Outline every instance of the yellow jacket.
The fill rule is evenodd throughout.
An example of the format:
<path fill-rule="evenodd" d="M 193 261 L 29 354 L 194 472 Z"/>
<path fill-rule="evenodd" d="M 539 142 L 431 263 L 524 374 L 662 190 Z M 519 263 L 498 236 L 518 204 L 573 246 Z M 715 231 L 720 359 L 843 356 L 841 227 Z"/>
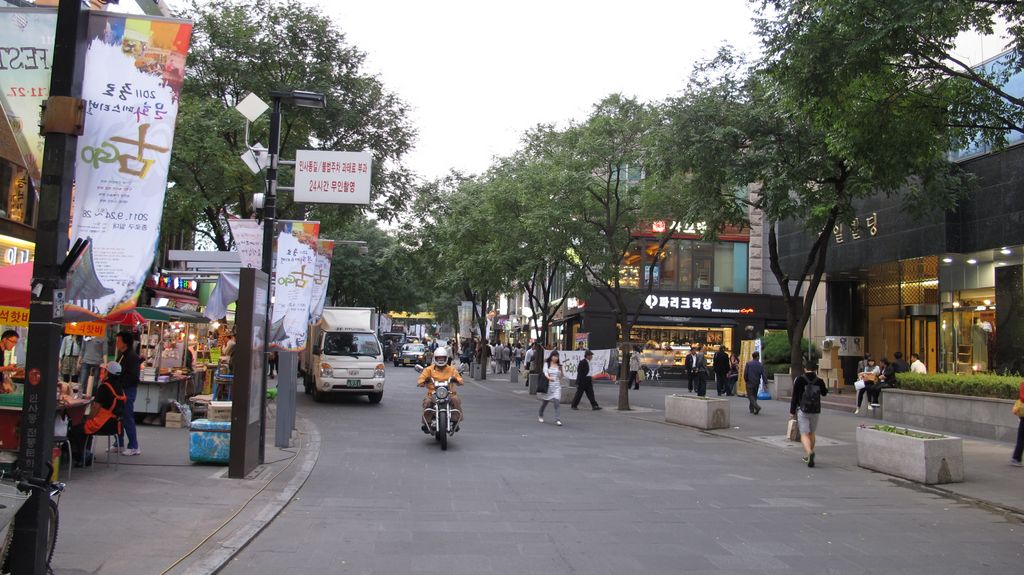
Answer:
<path fill-rule="evenodd" d="M 461 376 L 453 365 L 449 365 L 439 369 L 436 365 L 432 364 L 424 369 L 421 373 L 418 380 L 418 387 L 427 387 L 427 396 L 431 395 L 434 391 L 435 387 L 433 381 L 434 379 L 441 380 L 447 380 L 454 378 L 458 385 L 464 385 Z M 455 390 L 453 386 L 449 391 L 455 395 Z"/>

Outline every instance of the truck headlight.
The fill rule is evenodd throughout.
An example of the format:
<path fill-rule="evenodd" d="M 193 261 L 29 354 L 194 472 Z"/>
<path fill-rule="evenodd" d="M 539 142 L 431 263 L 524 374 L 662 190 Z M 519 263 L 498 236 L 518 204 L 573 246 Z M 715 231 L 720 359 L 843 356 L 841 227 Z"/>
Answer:
<path fill-rule="evenodd" d="M 320 373 L 321 377 L 333 377 L 333 371 L 330 365 L 326 363 L 322 363 L 320 366 Z"/>
<path fill-rule="evenodd" d="M 385 368 L 384 364 L 378 364 L 375 369 L 374 376 L 376 378 L 381 378 L 385 377 Z"/>

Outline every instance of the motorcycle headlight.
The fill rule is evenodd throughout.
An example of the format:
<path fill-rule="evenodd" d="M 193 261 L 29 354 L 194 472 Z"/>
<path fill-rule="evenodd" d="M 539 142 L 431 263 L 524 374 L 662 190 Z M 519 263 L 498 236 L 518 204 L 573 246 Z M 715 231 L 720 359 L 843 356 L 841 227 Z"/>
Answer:
<path fill-rule="evenodd" d="M 438 399 L 446 399 L 449 395 L 449 390 L 445 387 L 439 387 L 435 389 L 435 394 Z"/>
<path fill-rule="evenodd" d="M 326 363 L 322 363 L 320 366 L 320 371 L 321 377 L 333 377 L 333 371 L 330 365 Z"/>

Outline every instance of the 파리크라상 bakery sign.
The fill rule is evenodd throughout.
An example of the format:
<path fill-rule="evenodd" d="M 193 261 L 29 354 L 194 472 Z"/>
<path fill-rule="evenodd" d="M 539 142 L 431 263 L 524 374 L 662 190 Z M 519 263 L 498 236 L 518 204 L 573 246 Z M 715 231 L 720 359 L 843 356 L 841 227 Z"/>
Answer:
<path fill-rule="evenodd" d="M 719 314 L 729 314 L 746 315 L 754 313 L 754 307 L 721 307 L 715 303 L 715 299 L 711 297 L 697 296 L 663 295 L 649 294 L 645 300 L 646 308 L 653 311 L 676 310 L 688 310 Z"/>

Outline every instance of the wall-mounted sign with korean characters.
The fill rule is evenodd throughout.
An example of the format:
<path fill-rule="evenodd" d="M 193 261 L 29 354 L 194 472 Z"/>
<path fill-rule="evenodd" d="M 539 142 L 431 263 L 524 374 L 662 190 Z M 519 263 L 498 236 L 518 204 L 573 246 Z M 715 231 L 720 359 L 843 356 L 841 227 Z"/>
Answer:
<path fill-rule="evenodd" d="M 351 152 L 298 150 L 296 154 L 294 196 L 295 202 L 368 205 L 370 201 L 370 192 L 372 157 L 369 152 Z"/>
<path fill-rule="evenodd" d="M 717 314 L 726 314 L 749 315 L 755 312 L 754 307 L 724 307 L 716 303 L 714 298 L 706 296 L 698 296 L 694 297 L 682 295 L 658 295 L 652 294 L 647 296 L 645 300 L 646 308 L 652 311 L 671 310 L 691 310 L 695 312 L 705 312 Z"/>

